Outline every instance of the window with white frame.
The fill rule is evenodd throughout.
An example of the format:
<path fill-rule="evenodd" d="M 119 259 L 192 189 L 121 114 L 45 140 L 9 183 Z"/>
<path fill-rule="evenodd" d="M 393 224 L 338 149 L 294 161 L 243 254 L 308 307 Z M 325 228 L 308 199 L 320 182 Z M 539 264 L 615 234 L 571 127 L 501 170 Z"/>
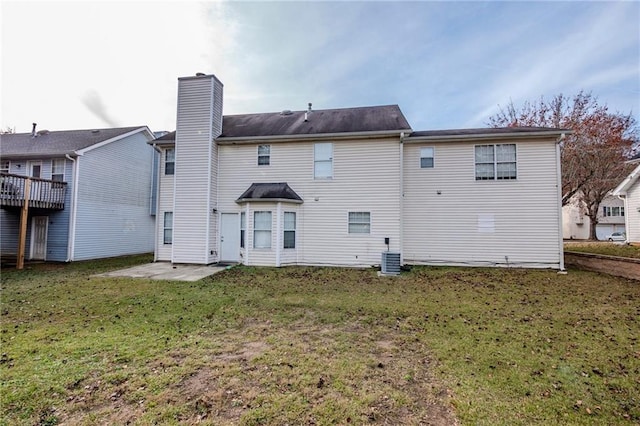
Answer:
<path fill-rule="evenodd" d="M 173 148 L 168 148 L 165 152 L 165 175 L 174 175 L 175 171 L 175 149 Z"/>
<path fill-rule="evenodd" d="M 434 147 L 420 147 L 420 168 L 434 168 Z"/>
<path fill-rule="evenodd" d="M 475 180 L 512 180 L 517 178 L 516 144 L 497 144 L 495 145 L 475 145 Z"/>
<path fill-rule="evenodd" d="M 625 215 L 624 207 L 617 207 L 603 206 L 603 216 L 606 217 L 624 217 Z"/>
<path fill-rule="evenodd" d="M 259 166 L 270 165 L 270 145 L 259 145 L 258 148 L 258 164 Z"/>
<path fill-rule="evenodd" d="M 314 143 L 314 179 L 330 179 L 333 175 L 333 143 Z"/>
<path fill-rule="evenodd" d="M 53 181 L 62 182 L 64 181 L 64 177 L 65 161 L 64 159 L 56 159 L 52 160 L 52 171 L 51 178 Z"/>
<path fill-rule="evenodd" d="M 348 212 L 348 234 L 370 234 L 370 227 L 371 223 L 370 219 L 370 212 Z"/>
<path fill-rule="evenodd" d="M 257 249 L 262 249 L 271 248 L 272 211 L 256 211 L 254 214 L 254 232 L 253 247 Z"/>
<path fill-rule="evenodd" d="M 0 161 L 0 173 L 10 173 L 10 161 L 8 160 L 4 160 Z"/>
<path fill-rule="evenodd" d="M 245 212 L 241 212 L 240 219 L 240 246 L 241 248 L 245 248 L 246 223 L 246 216 Z"/>
<path fill-rule="evenodd" d="M 284 212 L 284 222 L 283 249 L 294 249 L 296 246 L 296 212 Z"/>
<path fill-rule="evenodd" d="M 173 212 L 164 212 L 163 235 L 163 240 L 164 244 L 172 244 L 173 217 Z"/>

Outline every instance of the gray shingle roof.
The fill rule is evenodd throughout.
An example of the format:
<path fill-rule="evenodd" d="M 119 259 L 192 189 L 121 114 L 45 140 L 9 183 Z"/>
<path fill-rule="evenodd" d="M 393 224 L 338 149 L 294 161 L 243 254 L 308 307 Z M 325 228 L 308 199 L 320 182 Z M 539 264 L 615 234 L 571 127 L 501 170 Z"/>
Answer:
<path fill-rule="evenodd" d="M 145 128 L 147 126 L 136 126 L 134 127 L 57 131 L 39 131 L 36 137 L 32 137 L 31 133 L 5 134 L 0 135 L 0 154 L 3 158 L 20 157 L 31 157 L 54 156 L 69 154 L 74 152 L 125 134 L 141 128 Z"/>
<path fill-rule="evenodd" d="M 276 201 L 285 200 L 290 202 L 299 203 L 303 202 L 302 198 L 292 189 L 288 185 L 287 183 L 254 183 L 235 201 L 238 203 L 250 201 Z"/>
<path fill-rule="evenodd" d="M 451 136 L 480 135 L 495 135 L 519 133 L 524 134 L 528 133 L 551 132 L 569 132 L 569 130 L 565 129 L 542 127 L 502 127 L 500 128 L 483 128 L 461 129 L 440 130 L 416 131 L 411 133 L 409 137 L 428 137 Z"/>
<path fill-rule="evenodd" d="M 269 113 L 234 115 L 223 116 L 222 138 L 237 138 L 267 136 L 282 136 L 363 132 L 394 131 L 410 130 L 410 126 L 400 109 L 397 105 L 379 106 L 318 110 L 308 113 L 307 121 L 305 121 L 305 111 L 296 111 L 285 113 Z"/>

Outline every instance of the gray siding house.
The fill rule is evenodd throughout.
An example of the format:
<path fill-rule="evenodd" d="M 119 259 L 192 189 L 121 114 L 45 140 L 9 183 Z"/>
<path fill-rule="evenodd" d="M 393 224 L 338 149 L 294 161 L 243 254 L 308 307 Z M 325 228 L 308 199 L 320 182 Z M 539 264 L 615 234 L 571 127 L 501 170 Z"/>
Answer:
<path fill-rule="evenodd" d="M 329 265 L 362 267 L 381 264 L 385 252 L 395 252 L 407 264 L 491 266 L 519 266 L 563 269 L 562 224 L 560 201 L 560 167 L 558 142 L 566 130 L 543 128 L 474 129 L 413 131 L 397 105 L 315 110 L 310 105 L 307 110 L 223 116 L 223 84 L 213 75 L 178 78 L 177 131 L 151 142 L 160 153 L 155 260 L 199 264 L 229 261 L 250 265 Z"/>
<path fill-rule="evenodd" d="M 153 172 L 155 152 L 148 144 L 155 137 L 146 126 L 63 131 L 35 131 L 31 133 L 0 135 L 0 248 L 3 253 L 17 254 L 21 213 L 24 203 L 26 178 L 30 177 L 29 206 L 26 228 L 26 242 L 25 259 L 59 261 L 73 261 L 140 253 L 153 251 L 154 245 L 155 201 L 153 197 Z"/>

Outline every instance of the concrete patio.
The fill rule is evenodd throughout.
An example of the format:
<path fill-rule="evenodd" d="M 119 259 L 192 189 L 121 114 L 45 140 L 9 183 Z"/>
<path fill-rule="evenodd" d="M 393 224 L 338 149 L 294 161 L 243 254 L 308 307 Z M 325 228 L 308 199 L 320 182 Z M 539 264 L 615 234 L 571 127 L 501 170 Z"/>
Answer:
<path fill-rule="evenodd" d="M 187 281 L 191 282 L 199 280 L 231 267 L 227 265 L 218 265 L 216 264 L 208 266 L 183 264 L 172 264 L 168 262 L 155 262 L 115 271 L 94 275 L 100 277 L 121 277 L 144 278 L 156 280 L 166 280 Z"/>

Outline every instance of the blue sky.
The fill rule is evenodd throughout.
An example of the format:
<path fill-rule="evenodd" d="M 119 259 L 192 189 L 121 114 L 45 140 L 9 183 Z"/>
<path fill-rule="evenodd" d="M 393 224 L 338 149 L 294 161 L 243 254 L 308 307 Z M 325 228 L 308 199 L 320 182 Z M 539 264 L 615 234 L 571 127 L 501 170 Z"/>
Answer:
<path fill-rule="evenodd" d="M 0 104 L 1 127 L 15 127 L 18 132 L 30 131 L 32 122 L 51 130 L 148 124 L 152 130 L 171 130 L 175 127 L 177 78 L 198 72 L 213 73 L 225 84 L 224 114 L 306 109 L 308 101 L 317 109 L 372 105 L 399 104 L 414 130 L 483 127 L 500 106 L 559 94 L 572 95 L 581 90 L 590 91 L 613 110 L 640 116 L 640 2 L 153 2 L 57 2 L 3 1 L 0 6 L 2 33 Z"/>

